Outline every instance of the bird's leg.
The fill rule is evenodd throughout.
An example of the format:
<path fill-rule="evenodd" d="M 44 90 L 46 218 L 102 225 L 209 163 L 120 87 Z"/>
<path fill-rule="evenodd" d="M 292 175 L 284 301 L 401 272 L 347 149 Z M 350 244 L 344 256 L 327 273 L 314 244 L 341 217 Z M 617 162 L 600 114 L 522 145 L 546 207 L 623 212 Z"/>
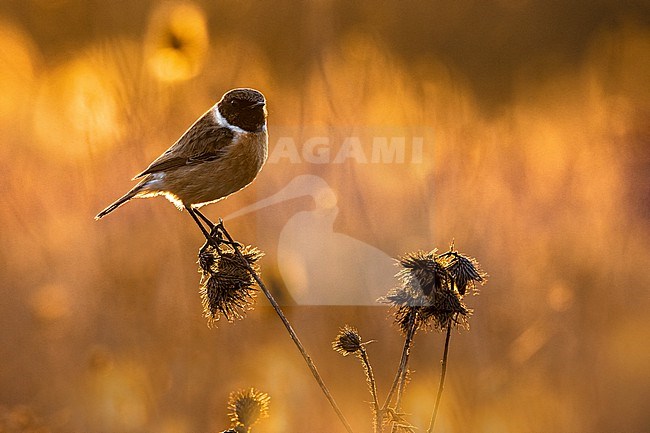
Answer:
<path fill-rule="evenodd" d="M 207 224 L 211 227 L 211 235 L 213 236 L 216 234 L 219 242 L 228 245 L 232 246 L 236 246 L 240 248 L 244 248 L 244 245 L 236 241 L 232 242 L 223 238 L 223 220 L 219 217 L 219 223 L 215 224 L 208 218 L 197 208 L 193 208 L 194 212 Z"/>
<path fill-rule="evenodd" d="M 219 218 L 219 224 L 215 224 L 201 212 L 196 208 L 188 207 L 186 208 L 197 224 L 201 229 L 206 238 L 206 242 L 199 251 L 200 253 L 204 251 L 210 243 L 213 245 L 218 254 L 221 250 L 216 245 L 224 244 L 232 246 L 236 246 L 239 248 L 243 248 L 243 244 L 235 241 L 232 242 L 228 240 L 224 239 L 222 232 L 223 228 L 223 221 Z M 209 234 L 199 219 L 203 220 L 211 229 Z"/>
<path fill-rule="evenodd" d="M 224 240 L 223 236 L 221 232 L 221 224 L 215 224 L 207 217 L 197 208 L 192 208 L 196 215 L 201 219 L 211 228 L 210 233 L 210 237 L 217 240 L 220 245 L 221 243 L 230 244 L 229 241 Z M 200 252 L 204 251 L 208 244 L 207 239 L 206 242 L 200 250 Z M 215 249 L 219 252 L 219 248 Z"/>
<path fill-rule="evenodd" d="M 215 239 L 212 234 L 208 232 L 201 222 L 199 218 L 196 213 L 198 211 L 190 206 L 185 208 L 188 212 L 188 213 L 193 219 L 200 229 L 206 239 L 206 243 L 202 247 L 200 250 L 202 252 L 207 248 L 208 244 L 212 244 L 212 245 L 218 252 L 219 248 L 219 241 L 220 235 Z M 211 225 L 211 231 L 214 232 L 214 228 L 217 226 Z"/>
<path fill-rule="evenodd" d="M 220 231 L 220 235 L 225 236 L 225 238 L 222 237 L 222 239 L 223 243 L 229 245 L 234 248 L 243 249 L 245 245 L 232 239 L 226 234 L 226 230 L 222 220 L 223 219 L 219 218 L 219 222 L 215 225 L 215 229 L 217 229 Z"/>
<path fill-rule="evenodd" d="M 217 225 L 215 224 L 207 217 L 197 208 L 193 208 L 194 212 L 209 226 L 211 230 L 214 230 L 215 229 Z"/>

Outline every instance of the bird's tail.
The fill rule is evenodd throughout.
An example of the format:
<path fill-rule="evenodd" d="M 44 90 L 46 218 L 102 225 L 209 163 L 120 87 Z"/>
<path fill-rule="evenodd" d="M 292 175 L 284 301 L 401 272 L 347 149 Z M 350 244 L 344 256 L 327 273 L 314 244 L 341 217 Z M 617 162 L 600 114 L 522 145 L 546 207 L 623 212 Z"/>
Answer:
<path fill-rule="evenodd" d="M 109 213 L 113 211 L 128 201 L 136 196 L 141 189 L 141 185 L 137 185 L 137 186 L 130 190 L 130 191 L 103 210 L 95 216 L 95 221 L 100 219 Z"/>

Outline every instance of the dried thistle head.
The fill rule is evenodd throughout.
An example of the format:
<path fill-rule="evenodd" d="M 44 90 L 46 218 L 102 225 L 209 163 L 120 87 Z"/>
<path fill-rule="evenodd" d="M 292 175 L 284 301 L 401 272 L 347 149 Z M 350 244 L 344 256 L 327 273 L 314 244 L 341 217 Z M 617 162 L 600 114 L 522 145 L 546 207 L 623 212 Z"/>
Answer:
<path fill-rule="evenodd" d="M 467 317 L 471 312 L 460 299 L 459 293 L 451 290 L 446 290 L 437 293 L 435 297 L 433 305 L 419 309 L 417 318 L 418 324 L 417 328 L 423 327 L 431 327 L 437 330 L 445 330 L 451 324 L 465 326 L 467 323 Z"/>
<path fill-rule="evenodd" d="M 420 292 L 426 296 L 430 295 L 435 291 L 443 289 L 448 283 L 448 274 L 445 270 L 443 265 L 436 260 L 436 250 L 428 252 L 419 251 L 411 253 L 399 258 L 398 262 L 403 269 L 398 273 L 398 277 L 404 286 L 410 286 L 413 291 Z"/>
<path fill-rule="evenodd" d="M 429 298 L 424 296 L 420 290 L 415 290 L 408 284 L 404 284 L 390 290 L 387 295 L 379 299 L 379 302 L 387 303 L 395 308 L 395 321 L 399 326 L 403 333 L 407 334 L 412 322 L 416 330 L 426 324 L 422 322 L 422 317 L 419 313 L 422 309 L 430 306 L 431 302 Z"/>
<path fill-rule="evenodd" d="M 230 419 L 233 424 L 233 429 L 238 432 L 249 432 L 252 426 L 260 419 L 268 417 L 268 413 L 270 400 L 270 396 L 263 392 L 250 388 L 250 389 L 233 392 L 229 395 L 228 407 Z"/>
<path fill-rule="evenodd" d="M 404 334 L 407 334 L 412 322 L 415 330 L 432 328 L 438 330 L 444 330 L 450 324 L 466 325 L 466 320 L 471 311 L 458 299 L 457 295 L 450 293 L 442 293 L 437 297 L 438 301 L 435 305 L 420 307 L 401 307 L 396 310 L 394 314 L 396 322 Z"/>
<path fill-rule="evenodd" d="M 205 316 L 208 320 L 208 325 L 212 326 L 222 315 L 230 322 L 244 317 L 245 311 L 251 308 L 255 297 L 255 280 L 248 269 L 247 264 L 257 273 L 259 273 L 257 262 L 264 254 L 253 246 L 246 246 L 241 249 L 245 262 L 239 257 L 232 247 L 222 244 L 218 251 L 210 246 L 201 250 L 198 261 L 202 275 L 200 292 Z"/>
<path fill-rule="evenodd" d="M 478 263 L 475 259 L 461 254 L 457 252 L 453 252 L 450 256 L 451 257 L 446 266 L 446 268 L 454 282 L 456 288 L 460 295 L 464 296 L 468 287 L 475 290 L 476 283 L 483 283 L 485 280 L 486 274 L 482 272 Z"/>
<path fill-rule="evenodd" d="M 216 263 L 218 259 L 218 254 L 215 249 L 212 245 L 208 245 L 199 251 L 198 260 L 199 267 L 202 274 L 209 273 L 212 271 L 212 268 Z"/>
<path fill-rule="evenodd" d="M 358 352 L 362 349 L 363 345 L 361 337 L 356 329 L 347 325 L 345 325 L 340 331 L 336 338 L 332 343 L 332 348 L 344 356 Z"/>
<path fill-rule="evenodd" d="M 401 285 L 389 291 L 387 295 L 379 300 L 395 307 L 395 321 L 406 335 L 411 327 L 415 330 L 431 327 L 442 331 L 450 324 L 465 324 L 469 311 L 461 300 L 462 296 L 459 290 L 454 290 L 455 284 L 455 276 L 471 276 L 464 261 L 458 265 L 456 260 L 449 260 L 450 252 L 439 255 L 434 250 L 429 252 L 420 251 L 408 254 L 399 259 L 399 264 L 402 268 L 397 275 L 400 281 Z M 471 279 L 467 279 L 463 287 L 465 288 Z M 452 268 L 455 273 L 450 272 Z"/>

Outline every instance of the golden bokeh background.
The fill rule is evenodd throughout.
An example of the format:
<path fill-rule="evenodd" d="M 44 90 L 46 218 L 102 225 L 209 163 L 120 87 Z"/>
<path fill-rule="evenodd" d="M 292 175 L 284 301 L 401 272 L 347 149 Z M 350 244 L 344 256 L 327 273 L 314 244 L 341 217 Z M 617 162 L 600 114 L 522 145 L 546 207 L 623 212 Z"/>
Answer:
<path fill-rule="evenodd" d="M 453 238 L 458 249 L 477 258 L 491 277 L 479 296 L 469 299 L 471 329 L 453 334 L 447 380 L 436 432 L 643 432 L 650 426 L 650 315 L 650 223 L 650 7 L 642 2 L 597 1 L 555 2 L 506 0 L 414 2 L 267 2 L 172 1 L 4 0 L 0 6 L 0 179 L 3 196 L 0 226 L 0 431 L 79 432 L 219 432 L 228 426 L 226 404 L 230 391 L 254 387 L 271 395 L 270 417 L 253 429 L 270 433 L 344 431 L 264 298 L 245 320 L 208 329 L 200 307 L 196 253 L 202 238 L 189 218 L 161 199 L 133 202 L 98 223 L 92 216 L 132 186 L 129 181 L 230 87 L 258 87 L 268 98 L 270 134 L 293 134 L 301 144 L 312 128 L 328 128 L 341 136 L 388 126 L 399 131 L 428 131 L 421 163 L 361 163 L 351 158 L 340 163 L 318 164 L 281 158 L 267 165 L 251 188 L 206 209 L 211 217 L 223 216 L 272 194 L 300 174 L 317 174 L 335 190 L 338 213 L 333 229 L 396 256 L 416 249 L 446 248 Z M 382 397 L 386 394 L 400 355 L 401 338 L 384 307 L 315 307 L 293 303 L 277 268 L 278 235 L 291 215 L 320 206 L 311 196 L 289 200 L 227 223 L 235 238 L 263 249 L 262 275 L 276 294 L 356 432 L 370 431 L 369 397 L 360 365 L 331 351 L 330 342 L 346 322 L 357 327 L 364 338 L 378 340 L 368 347 Z M 426 428 L 435 397 L 444 335 L 432 333 L 417 335 L 404 407 L 414 425 Z"/>

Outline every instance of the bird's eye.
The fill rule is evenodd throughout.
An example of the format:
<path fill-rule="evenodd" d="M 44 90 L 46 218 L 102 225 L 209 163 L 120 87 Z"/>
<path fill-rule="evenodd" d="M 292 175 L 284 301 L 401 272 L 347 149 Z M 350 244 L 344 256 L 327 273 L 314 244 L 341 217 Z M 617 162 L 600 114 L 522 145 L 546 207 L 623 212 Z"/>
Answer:
<path fill-rule="evenodd" d="M 245 106 L 246 105 L 246 101 L 241 99 L 235 98 L 230 101 L 231 106 L 236 108 L 240 108 Z"/>

